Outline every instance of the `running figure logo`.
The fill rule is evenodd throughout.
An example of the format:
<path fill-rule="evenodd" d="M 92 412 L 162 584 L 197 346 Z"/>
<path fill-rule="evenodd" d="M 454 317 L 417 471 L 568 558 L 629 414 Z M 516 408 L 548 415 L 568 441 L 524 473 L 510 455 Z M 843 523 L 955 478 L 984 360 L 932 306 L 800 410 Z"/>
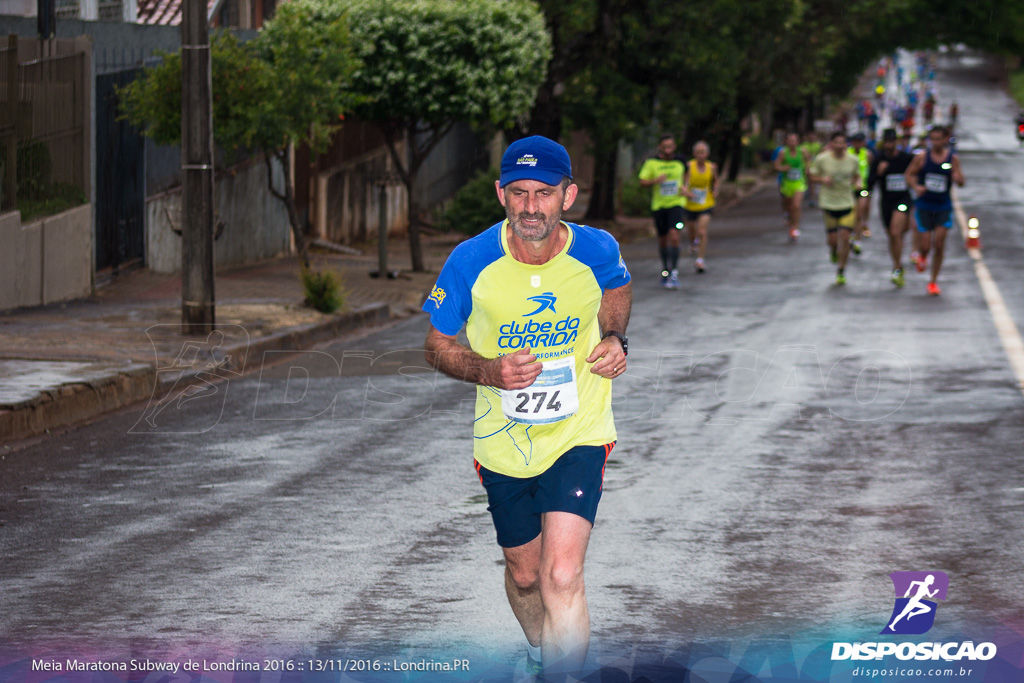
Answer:
<path fill-rule="evenodd" d="M 556 299 L 552 292 L 547 292 L 532 297 L 528 297 L 528 300 L 539 304 L 539 307 L 531 313 L 526 314 L 522 317 L 529 317 L 537 314 L 549 308 L 553 313 L 557 313 L 554 306 Z"/>
<path fill-rule="evenodd" d="M 887 625 L 879 634 L 896 634 L 913 635 L 926 633 L 933 625 L 936 614 L 937 604 L 933 599 L 945 600 L 948 591 L 949 579 L 945 573 L 938 571 L 920 572 L 902 571 L 890 573 L 895 589 L 895 602 L 892 614 Z"/>

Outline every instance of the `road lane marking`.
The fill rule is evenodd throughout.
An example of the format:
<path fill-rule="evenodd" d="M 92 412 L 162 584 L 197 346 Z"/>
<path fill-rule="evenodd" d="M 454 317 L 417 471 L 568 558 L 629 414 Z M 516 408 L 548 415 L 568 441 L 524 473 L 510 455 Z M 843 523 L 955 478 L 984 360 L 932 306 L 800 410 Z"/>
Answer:
<path fill-rule="evenodd" d="M 984 297 L 993 317 L 996 328 L 1012 369 L 1017 380 L 1018 387 L 1024 394 L 1024 342 L 1006 306 L 1003 298 L 984 261 L 980 248 L 968 248 L 967 252 L 974 262 L 975 271 L 981 286 Z M 968 227 L 966 215 L 954 188 L 952 195 L 955 215 L 962 237 L 966 243 Z"/>

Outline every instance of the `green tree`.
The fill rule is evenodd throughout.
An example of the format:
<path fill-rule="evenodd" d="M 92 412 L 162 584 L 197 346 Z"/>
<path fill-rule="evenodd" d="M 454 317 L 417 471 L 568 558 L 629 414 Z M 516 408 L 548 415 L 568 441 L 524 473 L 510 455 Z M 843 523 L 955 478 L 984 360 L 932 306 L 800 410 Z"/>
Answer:
<path fill-rule="evenodd" d="M 409 242 L 414 272 L 424 270 L 420 234 L 420 210 L 415 192 L 417 176 L 429 154 L 457 121 L 466 121 L 481 130 L 503 128 L 527 114 L 543 80 L 551 48 L 543 17 L 535 5 L 527 0 L 389 0 L 335 0 L 350 14 L 353 43 L 363 66 L 354 73 L 353 88 L 365 98 L 355 113 L 362 119 L 375 122 L 381 130 L 398 173 L 409 195 Z"/>
<path fill-rule="evenodd" d="M 315 153 L 324 151 L 344 114 L 363 100 L 349 88 L 358 63 L 351 48 L 347 18 L 336 5 L 319 0 L 295 0 L 282 4 L 257 38 L 243 45 L 227 31 L 215 34 L 211 42 L 214 139 L 224 149 L 251 148 L 263 150 L 266 161 L 269 191 L 284 203 L 303 269 L 310 268 L 305 230 L 298 213 L 291 176 L 289 146 L 307 143 Z M 162 62 L 120 92 L 125 116 L 160 144 L 174 144 L 180 141 L 181 111 L 181 54 L 165 54 Z M 270 160 L 277 159 L 284 170 L 284 188 L 274 188 Z"/>

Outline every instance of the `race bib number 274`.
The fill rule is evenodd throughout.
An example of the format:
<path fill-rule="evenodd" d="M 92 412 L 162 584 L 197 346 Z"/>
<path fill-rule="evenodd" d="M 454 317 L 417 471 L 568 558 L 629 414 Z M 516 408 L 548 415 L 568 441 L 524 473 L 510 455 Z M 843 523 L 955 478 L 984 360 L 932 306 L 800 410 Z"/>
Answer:
<path fill-rule="evenodd" d="M 575 360 L 572 356 L 543 363 L 543 370 L 531 386 L 520 390 L 501 390 L 502 409 L 506 419 L 525 424 L 542 424 L 556 422 L 567 418 L 577 412 L 579 407 L 575 370 Z"/>

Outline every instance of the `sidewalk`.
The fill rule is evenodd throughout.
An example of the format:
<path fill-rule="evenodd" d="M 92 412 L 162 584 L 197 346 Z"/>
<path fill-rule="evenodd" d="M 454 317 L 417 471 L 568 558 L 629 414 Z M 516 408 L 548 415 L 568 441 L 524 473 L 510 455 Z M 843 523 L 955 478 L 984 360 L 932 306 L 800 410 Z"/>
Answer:
<path fill-rule="evenodd" d="M 410 273 L 408 241 L 396 238 L 389 250 L 388 268 L 402 271 L 398 279 L 374 279 L 368 274 L 378 266 L 375 249 L 360 256 L 317 253 L 312 256 L 316 268 L 340 273 L 347 293 L 345 310 L 333 315 L 324 315 L 304 305 L 297 258 L 290 257 L 216 273 L 216 322 L 221 333 L 209 338 L 183 336 L 180 331 L 181 286 L 179 276 L 155 274 L 147 270 L 128 272 L 87 299 L 0 314 L 0 442 L 15 440 L 78 423 L 166 391 L 179 377 L 198 373 L 216 364 L 215 373 L 236 375 L 258 367 L 266 350 L 300 349 L 328 341 L 359 328 L 381 324 L 393 317 L 404 317 L 420 309 L 445 258 L 459 238 L 455 236 L 424 237 L 425 273 Z"/>
<path fill-rule="evenodd" d="M 347 295 L 345 311 L 329 316 L 304 306 L 297 259 L 293 257 L 217 272 L 215 287 L 217 331 L 207 337 L 186 337 L 181 334 L 181 277 L 142 270 L 126 273 L 88 298 L 49 306 L 0 313 L 0 444 L 69 426 L 184 386 L 179 380 L 203 382 L 202 376 L 237 376 L 260 367 L 265 351 L 302 349 L 418 311 L 451 249 L 463 238 L 459 235 L 422 236 L 426 273 L 412 273 L 407 240 L 398 238 L 389 245 L 388 269 L 402 271 L 397 279 L 375 279 L 368 275 L 378 267 L 375 247 L 371 244 L 360 257 L 317 252 L 312 256 L 316 268 L 340 273 Z M 620 218 L 609 228 L 623 244 L 653 238 L 650 217 Z M 721 198 L 725 210 L 762 186 L 753 181 L 738 189 L 731 184 Z M 585 197 L 566 218 L 581 221 Z"/>

